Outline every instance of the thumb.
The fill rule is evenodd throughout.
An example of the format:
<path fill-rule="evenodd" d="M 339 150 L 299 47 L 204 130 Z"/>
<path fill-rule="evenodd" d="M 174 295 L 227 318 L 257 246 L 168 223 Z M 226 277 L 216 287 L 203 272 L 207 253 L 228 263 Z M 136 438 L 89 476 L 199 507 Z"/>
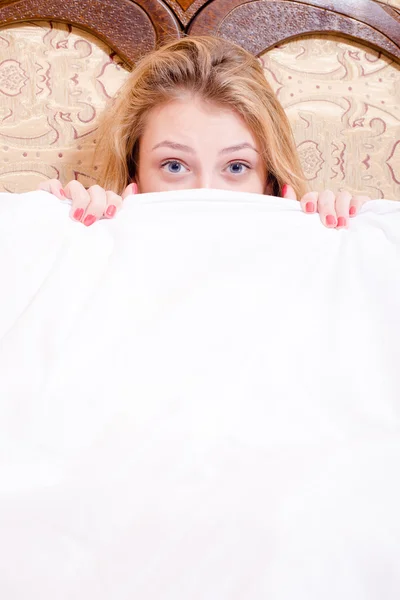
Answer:
<path fill-rule="evenodd" d="M 39 183 L 37 190 L 45 191 L 56 196 L 61 200 L 65 200 L 66 195 L 63 189 L 60 181 L 56 179 L 52 179 L 50 180 L 46 180 Z"/>
<path fill-rule="evenodd" d="M 297 196 L 295 191 L 293 187 L 288 184 L 285 184 L 282 188 L 282 197 L 286 199 L 288 199 L 297 200 Z"/>
<path fill-rule="evenodd" d="M 122 199 L 124 200 L 127 196 L 137 194 L 138 192 L 138 187 L 136 183 L 134 182 L 133 182 L 126 187 L 122 194 Z"/>
<path fill-rule="evenodd" d="M 37 188 L 37 190 L 45 191 L 51 193 L 50 184 L 48 181 L 44 181 L 40 182 Z"/>

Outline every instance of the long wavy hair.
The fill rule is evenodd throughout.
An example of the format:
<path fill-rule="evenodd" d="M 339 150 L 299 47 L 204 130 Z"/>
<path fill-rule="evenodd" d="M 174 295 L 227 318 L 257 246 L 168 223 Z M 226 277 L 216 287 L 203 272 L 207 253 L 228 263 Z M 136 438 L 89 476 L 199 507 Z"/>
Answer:
<path fill-rule="evenodd" d="M 116 95 L 110 107 L 104 111 L 97 134 L 98 142 L 95 161 L 101 160 L 102 166 L 99 185 L 120 194 L 135 177 L 138 167 L 140 139 L 146 126 L 147 113 L 154 107 L 182 97 L 187 93 L 235 111 L 241 116 L 261 148 L 261 155 L 265 163 L 267 174 L 266 184 L 270 184 L 274 195 L 280 196 L 284 184 L 288 183 L 295 189 L 298 199 L 306 192 L 306 184 L 288 118 L 265 77 L 262 67 L 257 58 L 236 44 L 217 37 L 205 36 L 187 36 L 177 41 L 173 41 L 148 54 L 137 63 L 129 77 Z"/>

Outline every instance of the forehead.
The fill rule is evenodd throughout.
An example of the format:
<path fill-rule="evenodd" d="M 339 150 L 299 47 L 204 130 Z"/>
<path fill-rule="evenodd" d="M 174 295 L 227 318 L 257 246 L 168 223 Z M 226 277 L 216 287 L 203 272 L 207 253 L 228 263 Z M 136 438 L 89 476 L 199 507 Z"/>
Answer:
<path fill-rule="evenodd" d="M 150 110 L 147 115 L 142 141 L 146 145 L 155 144 L 162 139 L 174 137 L 183 143 L 190 143 L 207 139 L 209 143 L 212 139 L 214 144 L 227 145 L 227 142 L 237 143 L 242 142 L 249 142 L 257 145 L 256 140 L 242 117 L 232 108 L 205 101 L 195 97 L 178 99 L 156 107 Z"/>

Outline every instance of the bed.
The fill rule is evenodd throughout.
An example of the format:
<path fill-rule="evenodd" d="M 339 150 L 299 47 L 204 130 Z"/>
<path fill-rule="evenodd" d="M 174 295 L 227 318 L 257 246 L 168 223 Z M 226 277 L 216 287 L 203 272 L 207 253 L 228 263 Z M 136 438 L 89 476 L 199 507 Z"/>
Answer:
<path fill-rule="evenodd" d="M 397 600 L 400 596 L 400 369 L 400 220 L 399 101 L 399 2 L 292 1 L 136 2 L 125 0 L 50 1 L 0 2 L 0 167 L 0 597 L 9 600 L 187 600 Z M 103 219 L 87 229 L 68 218 L 69 204 L 34 188 L 44 178 L 78 179 L 87 186 L 95 182 L 101 164 L 93 164 L 97 117 L 138 58 L 161 41 L 184 34 L 212 32 L 236 40 L 258 55 L 292 122 L 309 186 L 368 191 L 374 199 L 363 206 L 347 231 L 324 228 L 316 215 L 304 215 L 297 201 L 221 190 L 187 190 L 130 196 L 115 219 Z"/>
<path fill-rule="evenodd" d="M 134 2 L 130 0 L 45 0 L 3 0 L 0 4 L 0 162 L 0 189 L 17 192 L 33 189 L 44 179 L 58 177 L 64 182 L 76 178 L 87 186 L 96 182 L 96 173 L 101 166 L 93 164 L 93 152 L 96 142 L 96 122 L 99 114 L 127 76 L 130 68 L 139 57 L 164 41 L 186 34 L 216 34 L 237 42 L 260 58 L 267 76 L 291 121 L 303 167 L 311 189 L 342 189 L 376 198 L 398 199 L 400 194 L 400 91 L 400 6 L 399 1 L 351 0 L 294 2 L 290 0 L 243 2 L 236 0 L 216 0 L 212 2 L 182 0 Z"/>

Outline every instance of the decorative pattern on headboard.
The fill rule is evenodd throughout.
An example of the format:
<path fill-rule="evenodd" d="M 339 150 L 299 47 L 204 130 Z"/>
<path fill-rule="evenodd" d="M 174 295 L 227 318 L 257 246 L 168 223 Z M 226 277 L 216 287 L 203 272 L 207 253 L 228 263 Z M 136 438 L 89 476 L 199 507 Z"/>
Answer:
<path fill-rule="evenodd" d="M 31 24 L 13 25 L 0 31 L 0 190 L 19 192 L 34 189 L 45 179 L 59 178 L 63 183 L 75 178 L 88 187 L 96 182 L 97 165 L 92 165 L 97 117 L 130 73 L 119 57 L 105 44 L 93 36 L 67 24 L 42 22 L 36 22 Z"/>
<path fill-rule="evenodd" d="M 225 0 L 92 0 L 0 0 L 0 190 L 21 191 L 34 187 L 44 178 L 60 177 L 63 182 L 75 177 L 87 185 L 95 183 L 97 166 L 92 164 L 97 116 L 128 75 L 129 68 L 144 54 L 169 39 L 177 39 L 185 33 L 219 35 L 241 44 L 263 60 L 265 71 L 292 123 L 303 166 L 313 188 L 347 188 L 354 192 L 367 192 L 376 197 L 400 198 L 400 0 Z"/>
<path fill-rule="evenodd" d="M 400 68 L 391 60 L 364 46 L 339 36 L 312 36 L 287 42 L 263 54 L 262 59 L 266 75 L 286 111 L 293 129 L 304 172 L 312 188 L 348 189 L 354 194 L 366 194 L 374 198 L 400 199 Z"/>

